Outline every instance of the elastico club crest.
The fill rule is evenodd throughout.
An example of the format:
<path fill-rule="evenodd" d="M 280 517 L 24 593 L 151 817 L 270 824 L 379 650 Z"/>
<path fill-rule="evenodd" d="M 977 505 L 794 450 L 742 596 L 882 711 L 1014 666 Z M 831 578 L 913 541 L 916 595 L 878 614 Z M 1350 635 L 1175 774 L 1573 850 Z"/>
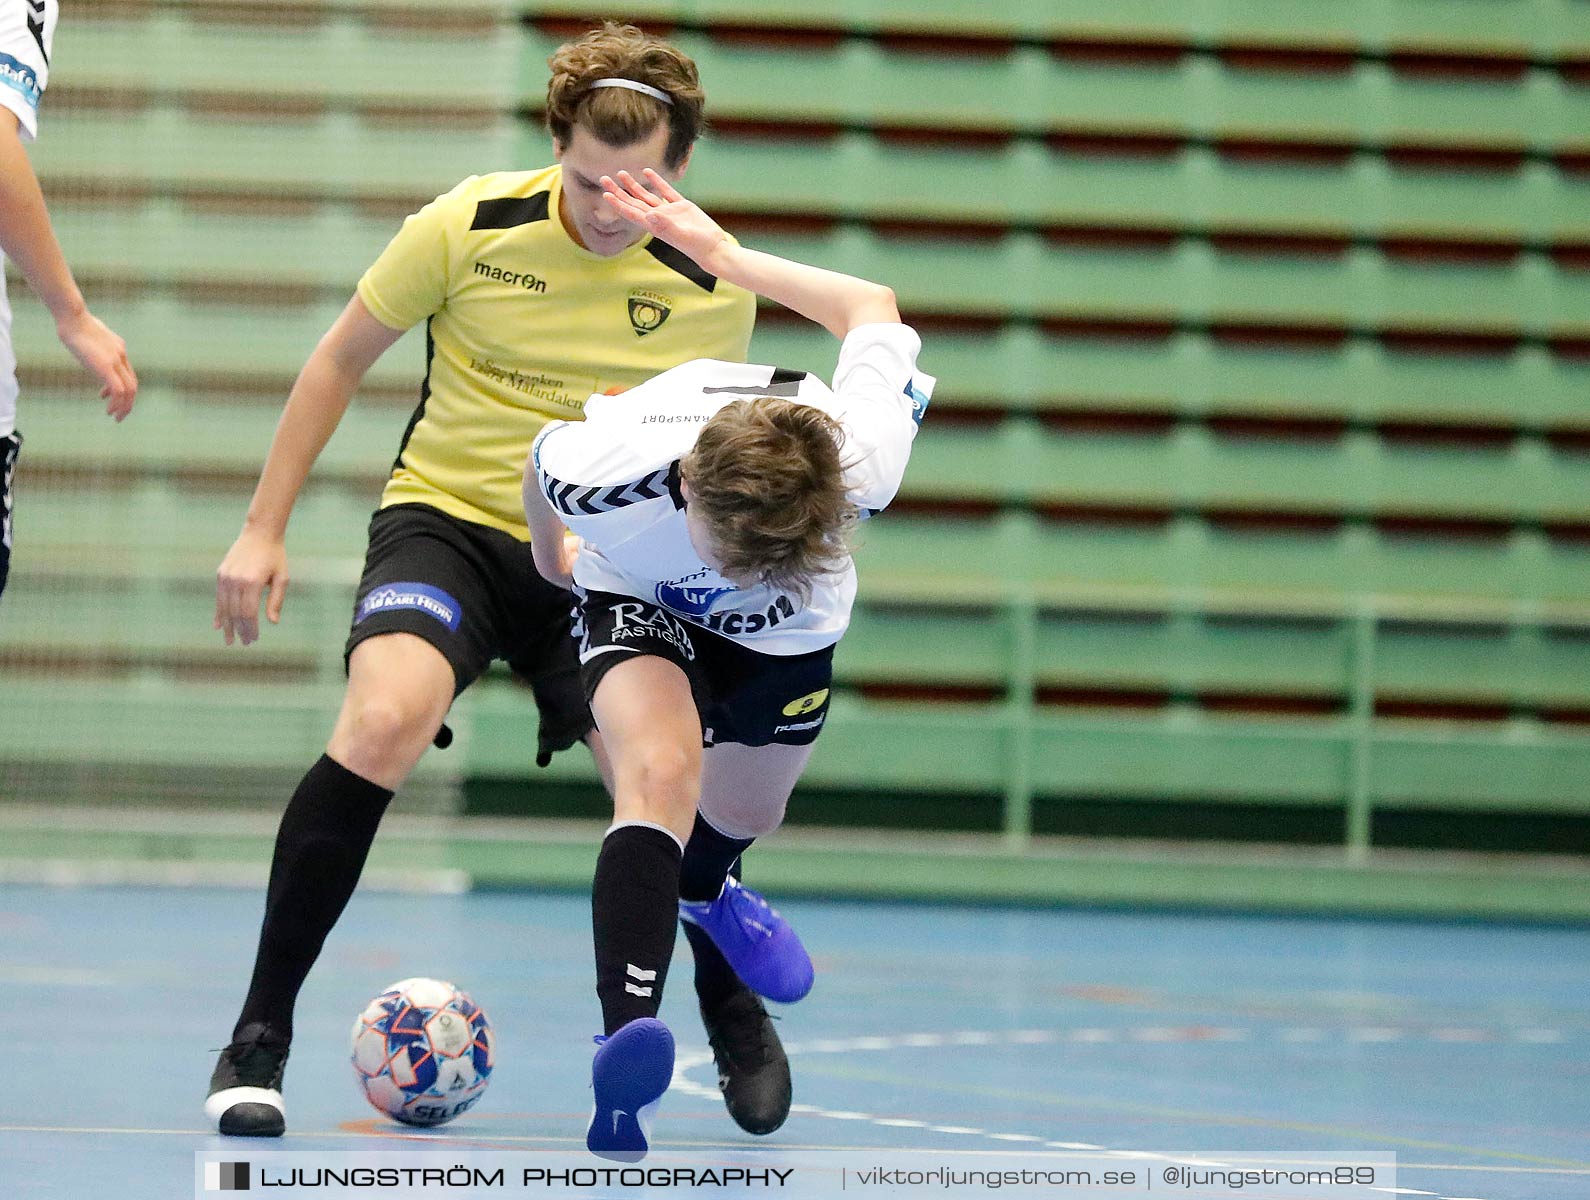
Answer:
<path fill-rule="evenodd" d="M 642 337 L 659 328 L 666 320 L 671 312 L 671 301 L 655 293 L 647 292 L 636 292 L 628 296 L 628 312 L 630 321 L 636 335 Z"/>

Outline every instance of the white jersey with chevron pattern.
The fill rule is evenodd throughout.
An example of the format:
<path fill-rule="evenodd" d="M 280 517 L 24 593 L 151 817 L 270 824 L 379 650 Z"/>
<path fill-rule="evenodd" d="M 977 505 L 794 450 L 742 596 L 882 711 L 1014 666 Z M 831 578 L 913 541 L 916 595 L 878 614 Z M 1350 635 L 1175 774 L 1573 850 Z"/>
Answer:
<path fill-rule="evenodd" d="M 845 480 L 850 501 L 869 516 L 889 505 L 897 491 L 935 380 L 915 369 L 921 341 L 913 330 L 901 324 L 869 324 L 853 330 L 843 342 L 832 388 L 808 373 L 750 364 L 695 359 L 622 394 L 590 398 L 583 423 L 553 422 L 537 438 L 531 460 L 541 492 L 582 543 L 574 578 L 580 588 L 633 596 L 661 606 L 677 616 L 767 654 L 805 654 L 837 642 L 847 627 L 857 585 L 853 562 L 839 575 L 819 580 L 806 600 L 764 585 L 739 589 L 701 561 L 689 538 L 678 483 L 678 462 L 693 446 L 701 426 L 723 406 L 737 399 L 776 395 L 818 407 L 835 418 L 844 431 Z"/>

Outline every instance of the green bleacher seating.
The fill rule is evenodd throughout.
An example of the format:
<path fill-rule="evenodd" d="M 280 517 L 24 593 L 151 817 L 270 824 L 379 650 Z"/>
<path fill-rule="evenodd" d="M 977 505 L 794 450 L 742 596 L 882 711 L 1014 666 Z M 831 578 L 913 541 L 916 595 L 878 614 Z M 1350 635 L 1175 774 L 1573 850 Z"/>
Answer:
<path fill-rule="evenodd" d="M 1035 233 L 1011 232 L 995 241 L 952 243 L 845 228 L 820 237 L 753 233 L 755 244 L 770 251 L 891 280 L 906 310 L 1034 319 L 1061 317 L 1192 322 L 1247 321 L 1370 328 L 1434 325 L 1545 335 L 1558 330 L 1590 330 L 1590 272 L 1559 270 L 1545 253 L 1527 252 L 1498 265 L 1401 263 L 1369 248 L 1309 258 L 1222 253 L 1191 237 L 1161 252 L 1054 245 Z M 394 230 L 397 222 L 356 216 L 344 206 L 320 206 L 304 214 L 212 212 L 168 200 L 153 199 L 122 205 L 66 204 L 57 221 L 59 237 L 81 274 L 188 286 L 217 281 L 279 288 L 314 287 L 345 296 Z"/>
<path fill-rule="evenodd" d="M 262 23 L 234 12 L 232 20 L 196 20 L 181 8 L 108 8 L 97 14 L 90 8 L 62 26 L 57 71 L 52 73 L 51 91 L 87 88 L 168 94 L 220 94 L 256 98 L 266 109 L 310 101 L 422 109 L 432 105 L 454 112 L 476 107 L 490 114 L 518 82 L 521 44 L 512 25 L 494 24 L 484 36 L 476 23 L 461 23 L 450 37 L 445 19 L 433 19 L 420 29 L 362 21 L 352 9 L 330 10 L 308 36 L 298 25 Z"/>
<path fill-rule="evenodd" d="M 1348 605 L 1357 594 L 1384 594 L 1434 600 L 1453 594 L 1500 602 L 1515 600 L 1528 605 L 1574 605 L 1590 592 L 1590 552 L 1524 529 L 1491 538 L 1456 539 L 1380 530 L 1356 523 L 1320 533 L 1231 528 L 1197 514 L 1182 514 L 1162 522 L 1125 526 L 1104 517 L 1092 522 L 1046 521 L 1020 510 L 983 519 L 892 514 L 863 531 L 863 577 L 982 587 L 988 595 L 1000 595 L 1012 580 L 1034 586 L 1049 596 L 1087 597 L 1090 588 L 1166 590 L 1187 589 L 1192 595 L 1241 593 L 1285 611 L 1298 601 Z"/>
<path fill-rule="evenodd" d="M 488 124 L 386 122 L 343 111 L 299 115 L 265 111 L 226 118 L 168 104 L 152 104 L 145 111 L 69 109 L 50 113 L 50 137 L 40 140 L 33 158 L 42 177 L 99 185 L 114 181 L 162 190 L 228 187 L 289 196 L 308 182 L 314 193 L 346 197 L 428 198 L 450 188 L 467 175 L 516 167 L 513 119 L 503 114 Z"/>
<path fill-rule="evenodd" d="M 145 284 L 253 281 L 268 286 L 325 288 L 351 296 L 356 281 L 397 230 L 400 220 L 357 213 L 351 205 L 318 205 L 306 212 L 286 214 L 208 207 L 159 195 L 117 202 L 94 199 L 57 204 L 51 216 L 58 236 L 79 275 L 138 280 Z"/>
<path fill-rule="evenodd" d="M 1067 412 L 1106 410 L 1181 414 L 1201 418 L 1221 415 L 1451 425 L 1479 425 L 1526 430 L 1590 430 L 1584 398 L 1590 391 L 1590 365 L 1580 359 L 1555 357 L 1539 346 L 1525 346 L 1499 356 L 1404 355 L 1366 338 L 1346 339 L 1340 346 L 1305 350 L 1243 347 L 1200 333 L 1182 333 L 1156 340 L 1051 337 L 1032 327 L 1008 326 L 991 333 L 932 332 L 924 361 L 941 380 L 937 403 L 962 407 Z M 754 337 L 753 352 L 760 359 L 829 373 L 836 357 L 830 338 L 781 325 L 764 324 Z"/>
<path fill-rule="evenodd" d="M 1492 520 L 1590 523 L 1590 456 L 1554 453 L 1536 440 L 1486 454 L 1469 449 L 1387 446 L 1370 433 L 1302 443 L 1276 439 L 1230 439 L 1193 425 L 1162 435 L 1046 434 L 1034 423 L 1012 419 L 997 427 L 925 429 L 917 441 L 905 495 L 976 498 L 1018 505 L 1112 505 L 1142 508 L 1276 511 L 1364 516 L 1427 516 Z"/>
<path fill-rule="evenodd" d="M 561 3 L 529 3 L 524 8 L 533 15 L 589 20 L 600 15 L 626 15 L 638 19 L 777 28 L 922 33 L 979 38 L 1060 41 L 1070 39 L 1131 44 L 1197 45 L 1230 44 L 1379 51 L 1398 48 L 1493 56 L 1534 54 L 1550 58 L 1584 54 L 1590 46 L 1590 24 L 1576 0 L 1500 0 L 1473 6 L 1426 3 L 1416 0 L 1322 6 L 1305 0 L 1223 0 L 1201 5 L 1168 5 L 1151 0 L 1080 0 L 1057 6 L 1049 0 L 1024 0 L 995 7 L 954 0 L 767 0 L 751 10 L 730 0 L 641 0 L 609 10 Z"/>
<path fill-rule="evenodd" d="M 341 687 L 272 687 L 257 681 L 219 685 L 161 678 L 109 686 L 101 679 L 11 679 L 7 680 L 22 718 L 0 733 L 0 749 L 7 760 L 24 763 L 89 762 L 121 764 L 125 769 L 148 765 L 188 765 L 199 769 L 222 758 L 232 767 L 274 767 L 291 758 L 308 763 L 322 752 Z"/>
<path fill-rule="evenodd" d="M 138 368 L 158 377 L 161 373 L 264 376 L 283 380 L 282 395 L 318 341 L 348 301 L 340 298 L 263 309 L 257 305 L 217 302 L 196 294 L 189 298 L 153 290 L 138 295 L 97 302 L 94 309 L 134 347 Z M 26 367 L 63 368 L 72 361 L 55 341 L 49 315 L 35 304 L 17 307 L 14 325 L 19 362 Z M 366 378 L 369 385 L 412 390 L 417 402 L 418 385 L 424 366 L 424 332 L 419 328 L 408 333 L 378 361 Z M 348 281 L 346 295 L 351 295 L 355 279 Z"/>
<path fill-rule="evenodd" d="M 1379 723 L 1366 734 L 1348 718 L 1255 721 L 1190 713 L 1133 716 L 1081 715 L 1045 710 L 1024 718 L 1001 706 L 866 702 L 842 693 L 833 700 L 830 721 L 803 778 L 809 786 L 962 793 L 995 790 L 1009 777 L 1022 772 L 1041 806 L 1071 799 L 1283 804 L 1335 807 L 1350 784 L 1356 754 L 1368 753 L 1368 788 L 1378 802 L 1394 806 L 1573 813 L 1581 810 L 1583 789 L 1590 780 L 1590 757 L 1582 735 L 1541 730 L 1421 729 L 1417 723 Z M 526 770 L 524 697 L 487 687 L 473 697 L 470 763 L 482 776 L 522 776 Z M 537 779 L 591 778 L 589 767 L 565 755 Z"/>
<path fill-rule="evenodd" d="M 213 572 L 182 577 L 145 576 L 130 586 L 125 579 L 52 574 L 35 569 L 19 575 L 15 594 L 8 588 L 8 619 L 0 630 L 0 657 L 24 657 L 47 668 L 53 662 L 100 665 L 104 674 L 139 668 L 156 671 L 169 665 L 188 673 L 205 666 L 217 674 L 271 671 L 294 681 L 315 678 L 322 664 L 325 620 L 338 608 L 345 619 L 351 603 L 347 585 L 340 586 L 341 602 L 323 610 L 321 593 L 313 586 L 293 586 L 288 619 L 247 650 L 227 649 L 211 623 L 215 602 Z M 340 659 L 331 664 L 340 672 Z"/>
<path fill-rule="evenodd" d="M 247 502 L 247 493 L 231 492 L 220 498 L 199 488 L 156 478 L 125 486 L 116 481 L 95 489 L 28 490 L 19 502 L 18 539 L 25 538 L 34 567 L 43 571 L 54 562 L 90 561 L 106 568 L 111 563 L 132 577 L 166 562 L 213 576 L 215 567 L 238 534 Z M 365 529 L 376 502 L 375 492 L 332 486 L 307 490 L 295 508 L 287 539 L 290 553 L 313 564 L 326 563 L 345 573 L 346 564 L 362 562 Z"/>
<path fill-rule="evenodd" d="M 1431 173 L 1395 168 L 1378 155 L 1361 153 L 1340 167 L 1240 163 L 1196 144 L 1161 158 L 1127 159 L 1068 153 L 1029 139 L 987 149 L 887 146 L 862 131 L 819 140 L 718 137 L 703 145 L 689 178 L 702 203 L 733 210 L 862 216 L 890 220 L 969 220 L 1028 225 L 1108 224 L 1129 227 L 1301 231 L 1374 236 L 1492 237 L 1541 240 L 1583 238 L 1590 233 L 1590 182 L 1541 161 L 1496 174 Z M 209 189 L 340 197 L 366 196 L 420 202 L 473 173 L 525 168 L 552 160 L 544 129 L 516 129 L 506 115 L 485 129 L 393 126 L 337 111 L 291 119 L 224 119 L 163 104 L 139 114 L 65 110 L 50 115 L 57 135 L 40 143 L 35 158 L 44 179 L 58 186 L 119 183 L 154 189 Z"/>
<path fill-rule="evenodd" d="M 1406 355 L 1364 338 L 1347 339 L 1341 346 L 1302 352 L 1237 346 L 1198 332 L 1151 341 L 1054 337 L 1024 325 L 990 334 L 930 332 L 927 361 L 941 380 L 940 405 L 1081 413 L 1099 408 L 1196 417 L 1242 416 L 1491 427 L 1524 431 L 1590 430 L 1583 398 L 1590 387 L 1590 363 L 1526 345 L 1501 356 Z M 264 321 L 258 308 L 179 301 L 153 293 L 140 299 L 111 300 L 97 306 L 135 349 L 147 375 L 257 375 L 279 383 L 281 397 L 319 337 L 341 307 L 341 301 L 275 311 Z M 753 340 L 754 358 L 829 374 L 836 358 L 834 343 L 824 334 L 765 323 Z M 67 369 L 70 360 L 54 340 L 47 316 L 33 304 L 18 304 L 15 315 L 19 360 L 25 369 Z M 423 365 L 422 335 L 412 332 L 377 363 L 368 382 L 400 396 L 415 394 Z"/>
<path fill-rule="evenodd" d="M 1370 142 L 1457 142 L 1551 149 L 1578 141 L 1590 115 L 1590 97 L 1546 68 L 1485 87 L 1449 78 L 1399 80 L 1385 63 L 1363 62 L 1350 71 L 1302 76 L 1234 68 L 1208 53 L 1168 63 L 1130 64 L 1065 60 L 1034 43 L 1001 55 L 904 52 L 856 35 L 828 48 L 729 43 L 705 33 L 683 32 L 677 40 L 697 61 L 710 88 L 712 112 L 722 117 L 1044 132 L 1063 129 Z M 488 115 L 518 86 L 527 87 L 526 103 L 541 104 L 540 67 L 564 36 L 499 24 L 486 39 L 469 23 L 450 38 L 444 21 L 415 30 L 365 22 L 347 10 L 329 10 L 311 39 L 295 28 L 222 21 L 195 22 L 180 10 L 113 10 L 70 27 L 70 53 L 60 61 L 54 85 L 65 95 L 80 89 L 246 99 L 267 108 L 309 103 L 422 111 L 428 102 L 453 115 L 473 109 Z M 445 89 L 417 95 L 416 81 L 445 80 Z"/>
<path fill-rule="evenodd" d="M 171 0 L 162 7 L 175 8 L 194 20 L 294 24 L 346 15 L 358 17 L 379 24 L 393 24 L 401 27 L 437 25 L 466 22 L 481 25 L 510 24 L 533 0 L 461 0 L 439 13 L 436 5 L 425 0 L 300 0 L 285 11 L 271 0 Z"/>
<path fill-rule="evenodd" d="M 1447 77 L 1401 81 L 1385 63 L 1366 62 L 1341 73 L 1302 75 L 1234 68 L 1212 55 L 1187 56 L 1176 62 L 1139 64 L 1068 60 L 1032 44 L 997 55 L 901 50 L 856 36 L 829 46 L 791 49 L 788 45 L 728 42 L 705 33 L 684 33 L 677 39 L 699 64 L 714 118 L 956 130 L 969 128 L 1034 133 L 1069 131 L 1117 132 L 1201 138 L 1248 137 L 1327 142 L 1496 145 L 1549 151 L 1581 143 L 1590 114 L 1590 95 L 1567 84 L 1557 72 L 1539 67 L 1517 81 L 1483 86 Z M 539 63 L 558 45 L 562 37 L 529 32 L 525 58 Z M 544 97 L 537 79 L 523 99 L 538 110 Z"/>
<path fill-rule="evenodd" d="M 858 0 L 639 0 L 622 14 L 667 25 L 700 61 L 720 128 L 698 147 L 687 189 L 758 246 L 887 280 L 927 333 L 923 365 L 941 381 L 897 509 L 861 530 L 862 602 L 836 658 L 835 712 L 806 778 L 832 787 L 1003 794 L 1016 839 L 1072 799 L 1583 813 L 1590 776 L 1590 454 L 1588 88 L 1590 8 L 1580 0 L 1277 2 Z M 0 665 L 23 720 L 0 721 L 0 761 L 203 769 L 220 751 L 237 767 L 298 768 L 321 750 L 341 689 L 341 651 L 368 518 L 424 368 L 420 333 L 383 357 L 307 485 L 288 535 L 294 580 L 286 622 L 243 651 L 211 629 L 214 569 L 235 535 L 289 383 L 404 213 L 471 173 L 542 165 L 552 154 L 538 115 L 546 54 L 601 10 L 519 0 L 325 0 L 280 11 L 191 1 L 87 10 L 62 29 L 43 138 L 32 149 L 65 247 L 99 314 L 127 337 L 146 386 L 131 422 L 114 427 L 20 287 L 14 328 L 25 384 L 17 559 L 0 618 Z M 528 776 L 532 705 L 500 672 L 464 696 L 451 717 L 460 746 L 423 766 L 432 775 Z M 836 347 L 824 333 L 769 318 L 755 334 L 753 358 L 829 373 Z M 584 756 L 565 755 L 542 779 L 592 781 Z M 1459 258 L 1433 257 L 1417 238 L 1454 243 Z"/>
<path fill-rule="evenodd" d="M 1344 710 L 1354 681 L 1352 615 L 1321 610 L 1306 617 L 1182 609 L 1145 596 L 1133 601 L 1137 608 L 1040 609 L 1035 627 L 1033 675 L 1039 689 L 1091 691 L 1102 705 L 1115 693 L 1124 706 L 1133 696 L 1290 698 L 1313 699 Z M 1377 631 L 1373 674 L 1376 693 L 1388 700 L 1507 705 L 1555 709 L 1590 709 L 1590 641 L 1531 624 L 1513 626 L 1386 620 Z M 863 595 L 851 632 L 835 657 L 838 677 L 850 684 L 898 683 L 983 689 L 1003 694 L 1019 663 L 1008 609 L 992 597 L 985 605 L 960 607 L 892 602 L 869 591 Z"/>
<path fill-rule="evenodd" d="M 751 10 L 730 0 L 643 0 L 637 5 L 614 8 L 612 13 L 656 20 L 676 19 L 711 24 L 797 28 L 893 29 L 943 31 L 975 35 L 1042 39 L 1059 30 L 1058 13 L 1047 0 L 1020 0 L 997 8 L 954 3 L 949 0 L 859 0 L 855 4 L 839 0 L 814 0 L 809 4 L 794 0 L 769 0 Z M 575 15 L 586 21 L 604 10 L 560 4 L 531 3 L 525 7 L 531 14 Z"/>
<path fill-rule="evenodd" d="M 200 396 L 155 383 L 141 388 L 134 419 L 118 424 L 108 420 L 94 397 L 65 389 L 32 394 L 25 414 L 29 461 L 43 468 L 63 467 L 83 471 L 135 470 L 153 475 L 174 471 L 252 480 L 263 461 L 280 416 L 282 396 L 263 403 L 246 403 L 222 394 Z M 384 479 L 399 446 L 408 414 L 389 405 L 353 402 L 315 465 L 316 480 L 346 480 L 374 486 Z"/>
<path fill-rule="evenodd" d="M 1035 789 L 1049 797 L 1170 798 L 1205 802 L 1333 805 L 1353 769 L 1357 733 L 1349 722 L 1243 724 L 1219 717 L 1173 721 L 1042 718 L 1034 730 Z M 1453 737 L 1396 727 L 1374 730 L 1367 743 L 1369 792 L 1388 807 L 1576 812 L 1590 769 L 1582 734 L 1541 734 L 1527 742 L 1504 732 L 1480 731 Z"/>
<path fill-rule="evenodd" d="M 760 247 L 827 265 L 845 264 L 869 277 L 889 279 L 907 310 L 1023 317 L 1098 317 L 1195 322 L 1253 321 L 1367 328 L 1440 325 L 1460 328 L 1511 329 L 1538 335 L 1563 327 L 1590 331 L 1590 271 L 1558 271 L 1546 254 L 1523 254 L 1514 263 L 1491 266 L 1401 263 L 1367 248 L 1332 256 L 1306 258 L 1218 253 L 1205 242 L 1189 239 L 1168 250 L 1152 252 L 1055 245 L 1034 234 L 1010 234 L 996 242 L 935 243 L 846 229 L 823 238 L 762 235 L 755 240 Z"/>
<path fill-rule="evenodd" d="M 1035 584 L 1056 597 L 1097 587 L 1242 591 L 1282 606 L 1309 596 L 1345 604 L 1358 592 L 1437 598 L 1448 593 L 1549 605 L 1570 605 L 1590 592 L 1590 552 L 1525 528 L 1502 528 L 1489 538 L 1452 538 L 1349 523 L 1336 530 L 1302 532 L 1233 528 L 1194 512 L 1124 528 L 1105 512 L 1089 523 L 1047 521 L 1018 509 L 987 519 L 892 514 L 864 529 L 864 568 L 886 580 L 959 582 L 1001 596 L 1010 580 Z M 205 496 L 198 485 L 152 478 L 134 484 L 28 492 L 25 531 L 36 564 L 106 555 L 135 569 L 144 560 L 213 566 L 238 532 L 247 489 Z M 375 502 L 375 487 L 329 482 L 305 490 L 288 536 L 290 552 L 317 562 L 356 563 L 362 554 L 362 532 Z"/>

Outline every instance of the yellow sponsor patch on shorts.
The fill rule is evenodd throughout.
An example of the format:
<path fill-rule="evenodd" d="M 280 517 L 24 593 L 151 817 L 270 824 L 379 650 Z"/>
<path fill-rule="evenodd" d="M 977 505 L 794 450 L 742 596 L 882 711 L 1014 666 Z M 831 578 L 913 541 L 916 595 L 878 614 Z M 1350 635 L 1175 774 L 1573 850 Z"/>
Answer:
<path fill-rule="evenodd" d="M 822 705 L 828 697 L 830 689 L 824 688 L 799 698 L 785 705 L 782 710 L 783 715 L 792 717 L 801 715 L 813 711 Z"/>

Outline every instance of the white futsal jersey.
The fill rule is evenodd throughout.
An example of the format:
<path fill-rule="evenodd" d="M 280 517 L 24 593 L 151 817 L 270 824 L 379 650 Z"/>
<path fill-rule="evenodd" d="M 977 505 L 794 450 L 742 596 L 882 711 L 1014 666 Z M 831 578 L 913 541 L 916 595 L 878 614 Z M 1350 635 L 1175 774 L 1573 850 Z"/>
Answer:
<path fill-rule="evenodd" d="M 689 539 L 679 481 L 679 460 L 692 449 L 702 425 L 724 405 L 740 399 L 774 396 L 812 405 L 834 417 L 845 432 L 841 452 L 849 500 L 866 516 L 886 507 L 898 490 L 914 437 L 936 381 L 915 371 L 920 340 L 912 328 L 882 322 L 854 328 L 843 342 L 831 390 L 812 374 L 707 359 L 690 361 L 617 396 L 591 396 L 582 423 L 550 422 L 535 441 L 532 460 L 542 494 L 582 542 L 573 575 L 579 588 L 634 596 L 659 605 L 675 615 L 763 653 L 795 656 L 837 643 L 847 626 L 856 589 L 855 565 L 847 560 L 842 573 L 817 579 L 807 600 L 764 584 L 741 589 L 704 564 Z"/>
<path fill-rule="evenodd" d="M 16 115 L 22 139 L 29 142 L 36 136 L 39 103 L 48 78 L 50 53 L 58 12 L 58 0 L 0 0 L 0 104 Z M 11 339 L 11 313 L 5 291 L 4 259 L 0 256 L 0 438 L 14 432 L 17 394 L 16 365 Z"/>

